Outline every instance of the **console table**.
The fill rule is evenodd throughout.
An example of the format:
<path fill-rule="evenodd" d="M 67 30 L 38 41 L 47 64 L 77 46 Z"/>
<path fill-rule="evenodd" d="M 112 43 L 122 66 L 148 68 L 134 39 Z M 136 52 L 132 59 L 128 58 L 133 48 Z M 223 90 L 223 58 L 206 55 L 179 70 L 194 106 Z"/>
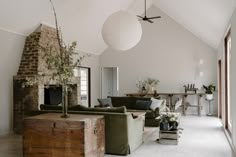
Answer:
<path fill-rule="evenodd" d="M 24 120 L 23 148 L 24 157 L 89 157 L 103 157 L 105 149 L 104 148 L 104 120 L 103 116 L 89 115 L 70 114 L 70 118 L 61 118 L 61 114 L 55 113 L 49 113 L 31 117 L 29 117 Z"/>
<path fill-rule="evenodd" d="M 202 106 L 201 103 L 201 98 L 206 94 L 204 93 L 148 93 L 144 96 L 146 97 L 155 97 L 164 96 L 168 96 L 169 102 L 169 106 L 172 111 L 174 107 L 172 97 L 175 96 L 181 96 L 183 100 L 182 105 L 183 110 L 181 111 L 183 111 L 183 115 L 187 114 L 186 113 L 187 107 L 197 107 L 198 111 L 198 115 L 201 115 Z M 186 105 L 186 100 L 188 96 L 196 96 L 198 100 L 198 101 L 197 105 Z M 129 93 L 125 95 L 128 96 L 139 97 L 144 95 L 137 93 Z"/>

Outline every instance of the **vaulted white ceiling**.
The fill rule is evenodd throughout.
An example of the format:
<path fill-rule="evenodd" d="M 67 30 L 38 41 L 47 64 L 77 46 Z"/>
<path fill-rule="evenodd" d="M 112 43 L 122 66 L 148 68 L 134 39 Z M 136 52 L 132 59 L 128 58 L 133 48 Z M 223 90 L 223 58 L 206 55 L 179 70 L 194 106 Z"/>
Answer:
<path fill-rule="evenodd" d="M 144 0 L 53 0 L 58 16 L 58 21 L 63 33 L 64 38 L 66 42 L 77 40 L 79 50 L 92 53 L 99 54 L 103 52 L 107 47 L 102 38 L 101 33 L 102 26 L 108 16 L 113 13 L 121 9 L 127 10 L 135 14 L 143 14 Z M 236 0 L 147 0 L 149 8 L 153 4 L 160 9 L 202 40 L 214 48 L 217 48 L 227 26 L 236 4 Z M 26 35 L 30 33 L 42 22 L 50 25 L 54 25 L 54 20 L 52 10 L 48 0 L 0 0 L 0 28 L 8 31 Z"/>
<path fill-rule="evenodd" d="M 222 38 L 229 24 L 232 15 L 236 5 L 236 0 L 154 0 L 154 4 L 158 7 L 164 12 L 171 17 L 176 21 L 182 25 L 199 38 L 208 44 L 212 47 L 216 49 L 219 45 Z"/>

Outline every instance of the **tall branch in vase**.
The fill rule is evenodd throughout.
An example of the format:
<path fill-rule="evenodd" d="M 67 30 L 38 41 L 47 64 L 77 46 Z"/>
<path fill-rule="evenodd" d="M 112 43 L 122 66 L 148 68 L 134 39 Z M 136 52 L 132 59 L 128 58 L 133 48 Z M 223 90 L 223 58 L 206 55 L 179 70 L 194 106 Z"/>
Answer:
<path fill-rule="evenodd" d="M 68 115 L 68 86 L 72 81 L 74 77 L 74 73 L 73 71 L 77 66 L 81 65 L 82 60 L 86 57 L 91 55 L 87 54 L 84 54 L 79 56 L 77 60 L 73 63 L 73 55 L 77 54 L 76 49 L 77 44 L 75 41 L 70 44 L 66 45 L 63 40 L 61 30 L 59 29 L 56 11 L 53 3 L 52 0 L 49 0 L 53 10 L 56 28 L 56 34 L 58 45 L 56 48 L 55 45 L 50 45 L 50 43 L 45 47 L 40 46 L 40 49 L 45 53 L 42 57 L 46 64 L 47 68 L 50 72 L 50 74 L 46 73 L 41 74 L 36 77 L 27 78 L 25 83 L 24 86 L 39 84 L 39 82 L 46 79 L 48 83 L 53 82 L 53 83 L 62 87 L 62 111 L 63 113 L 61 117 L 64 118 L 70 117 Z"/>
<path fill-rule="evenodd" d="M 67 111 L 68 107 L 68 83 L 70 83 L 70 80 L 73 76 L 73 69 L 81 63 L 81 58 L 83 58 L 86 56 L 80 57 L 73 65 L 73 54 L 77 54 L 75 51 L 76 46 L 77 44 L 76 42 L 72 42 L 72 44 L 67 46 L 65 44 L 63 40 L 61 30 L 60 30 L 58 25 L 57 14 L 53 3 L 52 0 L 49 0 L 51 4 L 53 10 L 56 28 L 57 41 L 58 41 L 59 48 L 60 54 L 60 58 L 51 56 L 47 56 L 46 59 L 46 61 L 51 67 L 56 69 L 54 73 L 53 72 L 53 77 L 54 79 L 56 75 L 57 77 L 58 75 L 59 83 L 62 87 L 62 92 L 63 90 L 62 97 L 63 114 L 62 117 L 64 118 L 68 117 Z"/>

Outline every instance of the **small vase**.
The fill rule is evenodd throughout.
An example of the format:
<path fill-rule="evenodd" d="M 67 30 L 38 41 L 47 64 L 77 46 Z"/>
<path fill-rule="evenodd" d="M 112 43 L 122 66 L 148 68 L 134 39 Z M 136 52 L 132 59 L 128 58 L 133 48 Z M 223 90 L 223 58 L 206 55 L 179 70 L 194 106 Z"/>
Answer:
<path fill-rule="evenodd" d="M 61 118 L 68 118 L 69 117 L 68 112 L 68 86 L 66 85 L 62 85 L 62 114 Z"/>
<path fill-rule="evenodd" d="M 174 131 L 172 130 L 177 130 L 178 128 L 178 122 L 174 121 L 172 121 L 170 122 L 169 123 L 170 130 Z"/>
<path fill-rule="evenodd" d="M 164 122 L 160 122 L 160 130 L 164 131 L 168 131 L 169 129 L 169 123 Z"/>

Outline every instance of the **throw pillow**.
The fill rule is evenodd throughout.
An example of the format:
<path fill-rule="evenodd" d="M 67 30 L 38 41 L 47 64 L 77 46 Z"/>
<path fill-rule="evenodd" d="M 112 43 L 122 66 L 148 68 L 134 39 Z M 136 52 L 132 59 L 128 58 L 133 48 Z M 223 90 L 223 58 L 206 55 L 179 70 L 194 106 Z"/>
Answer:
<path fill-rule="evenodd" d="M 152 109 L 153 111 L 157 110 L 155 109 L 158 108 L 162 105 L 163 101 L 164 100 L 160 100 L 153 98 L 151 98 L 152 104 L 151 102 L 150 109 Z"/>
<path fill-rule="evenodd" d="M 175 110 L 177 110 L 182 104 L 182 99 L 180 99 L 176 101 L 175 106 Z"/>
<path fill-rule="evenodd" d="M 136 102 L 135 109 L 140 110 L 146 110 L 150 109 L 150 104 L 151 106 L 152 101 L 138 100 L 136 100 Z"/>
<path fill-rule="evenodd" d="M 166 99 L 162 99 L 163 101 L 163 102 L 159 108 L 159 112 L 167 112 L 168 111 L 166 103 Z"/>
<path fill-rule="evenodd" d="M 100 98 L 98 99 L 97 99 L 101 107 L 106 106 L 112 106 L 112 103 L 110 98 Z"/>

